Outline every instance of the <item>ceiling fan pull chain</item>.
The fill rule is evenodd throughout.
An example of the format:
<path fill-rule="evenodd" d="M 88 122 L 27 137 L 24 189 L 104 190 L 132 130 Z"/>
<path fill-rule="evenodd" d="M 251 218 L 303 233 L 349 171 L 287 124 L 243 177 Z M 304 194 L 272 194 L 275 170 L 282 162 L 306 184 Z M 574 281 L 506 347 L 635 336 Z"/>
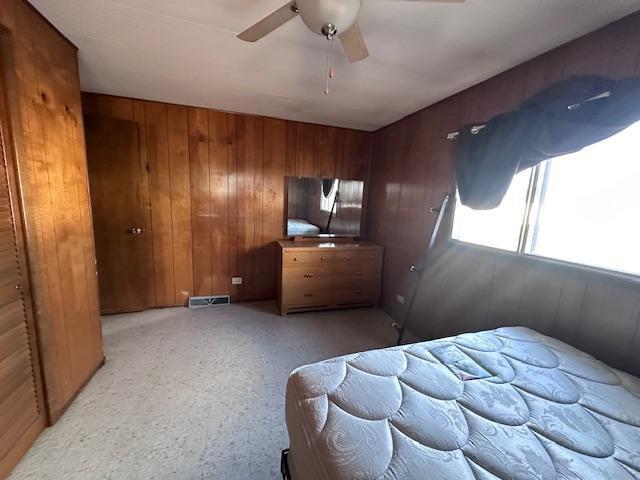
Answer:
<path fill-rule="evenodd" d="M 329 46 L 327 50 L 326 66 L 325 71 L 325 88 L 324 93 L 329 95 L 329 84 L 330 80 L 334 77 L 333 62 L 333 37 L 328 39 L 329 41 Z"/>
<path fill-rule="evenodd" d="M 334 38 L 333 36 L 330 40 L 329 62 L 329 78 L 332 79 L 334 78 L 333 61 L 333 52 Z"/>
<path fill-rule="evenodd" d="M 327 95 L 329 94 L 329 80 L 330 58 L 330 54 L 331 50 L 329 45 L 327 49 L 327 52 L 325 66 L 325 85 L 324 94 Z"/>

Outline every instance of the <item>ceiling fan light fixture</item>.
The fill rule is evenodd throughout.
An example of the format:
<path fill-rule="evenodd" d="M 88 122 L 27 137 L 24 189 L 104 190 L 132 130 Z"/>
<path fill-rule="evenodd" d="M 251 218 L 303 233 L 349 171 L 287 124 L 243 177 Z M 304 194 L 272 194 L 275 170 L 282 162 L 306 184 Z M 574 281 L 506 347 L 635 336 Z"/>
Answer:
<path fill-rule="evenodd" d="M 362 0 L 297 0 L 296 4 L 301 18 L 305 24 L 312 32 L 329 38 L 336 34 L 339 34 L 348 30 L 355 21 L 362 5 Z M 333 34 L 326 33 L 329 29 L 329 25 L 334 27 Z"/>
<path fill-rule="evenodd" d="M 321 30 L 322 35 L 326 37 L 329 41 L 330 40 L 336 35 L 337 31 L 337 30 L 336 26 L 331 23 L 328 23 L 323 26 Z"/>

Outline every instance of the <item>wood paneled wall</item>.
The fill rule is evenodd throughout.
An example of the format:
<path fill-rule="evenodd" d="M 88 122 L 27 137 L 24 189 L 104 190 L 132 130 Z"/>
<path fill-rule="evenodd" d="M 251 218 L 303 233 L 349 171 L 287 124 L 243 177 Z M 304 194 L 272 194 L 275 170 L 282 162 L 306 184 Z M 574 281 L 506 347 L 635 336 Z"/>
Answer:
<path fill-rule="evenodd" d="M 447 133 L 455 131 L 464 124 L 475 122 L 482 123 L 495 115 L 512 109 L 527 97 L 559 80 L 578 74 L 598 74 L 618 78 L 640 73 L 640 13 L 636 13 L 597 31 L 562 46 L 410 116 L 374 133 L 368 217 L 368 238 L 385 246 L 385 258 L 383 275 L 383 308 L 397 319 L 402 317 L 404 306 L 397 301 L 396 295 L 406 295 L 411 277 L 408 266 L 418 263 L 434 226 L 437 214 L 429 212 L 429 207 L 439 206 L 452 181 L 452 164 L 453 142 L 445 140 Z"/>
<path fill-rule="evenodd" d="M 140 130 L 140 159 L 145 173 L 143 194 L 147 212 L 147 228 L 150 244 L 147 267 L 154 280 L 149 282 L 148 301 L 150 307 L 182 305 L 190 295 L 231 294 L 234 301 L 276 298 L 276 240 L 284 237 L 285 176 L 322 176 L 367 180 L 369 172 L 371 133 L 198 108 L 87 93 L 82 96 L 85 113 L 108 115 L 138 122 Z M 232 276 L 243 276 L 243 285 L 231 286 Z"/>
<path fill-rule="evenodd" d="M 88 187 L 83 124 L 76 49 L 24 0 L 1 0 L 0 5 L 0 23 L 2 27 L 2 65 L 8 92 L 6 92 L 23 210 L 30 275 L 50 420 L 55 421 L 103 360 L 101 329 L 98 308 L 94 245 Z"/>
<path fill-rule="evenodd" d="M 411 313 L 411 329 L 422 338 L 440 338 L 465 332 L 478 331 L 505 326 L 525 326 L 564 341 L 593 355 L 611 365 L 637 375 L 640 371 L 640 279 L 529 256 L 507 253 L 454 241 L 448 241 L 437 250 L 418 288 L 415 306 Z"/>

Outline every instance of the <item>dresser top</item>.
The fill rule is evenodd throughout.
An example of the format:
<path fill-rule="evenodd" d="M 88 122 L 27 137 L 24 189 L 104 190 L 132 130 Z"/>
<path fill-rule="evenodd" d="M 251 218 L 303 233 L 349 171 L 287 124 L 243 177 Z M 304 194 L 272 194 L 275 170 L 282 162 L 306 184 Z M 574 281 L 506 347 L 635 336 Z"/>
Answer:
<path fill-rule="evenodd" d="M 382 246 L 369 241 L 359 241 L 337 242 L 333 241 L 330 239 L 320 239 L 317 241 L 299 241 L 285 240 L 277 242 L 282 249 L 311 250 L 323 249 L 332 250 L 361 250 L 382 249 Z"/>

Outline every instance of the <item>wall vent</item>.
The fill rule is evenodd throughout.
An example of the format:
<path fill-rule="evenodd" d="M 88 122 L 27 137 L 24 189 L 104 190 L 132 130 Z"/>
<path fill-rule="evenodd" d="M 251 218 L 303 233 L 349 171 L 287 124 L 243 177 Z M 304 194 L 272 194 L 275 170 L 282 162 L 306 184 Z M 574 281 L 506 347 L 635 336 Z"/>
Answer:
<path fill-rule="evenodd" d="M 190 297 L 188 305 L 189 308 L 199 308 L 212 306 L 225 305 L 230 304 L 230 299 L 229 295 L 220 295 L 218 296 L 200 296 Z"/>

